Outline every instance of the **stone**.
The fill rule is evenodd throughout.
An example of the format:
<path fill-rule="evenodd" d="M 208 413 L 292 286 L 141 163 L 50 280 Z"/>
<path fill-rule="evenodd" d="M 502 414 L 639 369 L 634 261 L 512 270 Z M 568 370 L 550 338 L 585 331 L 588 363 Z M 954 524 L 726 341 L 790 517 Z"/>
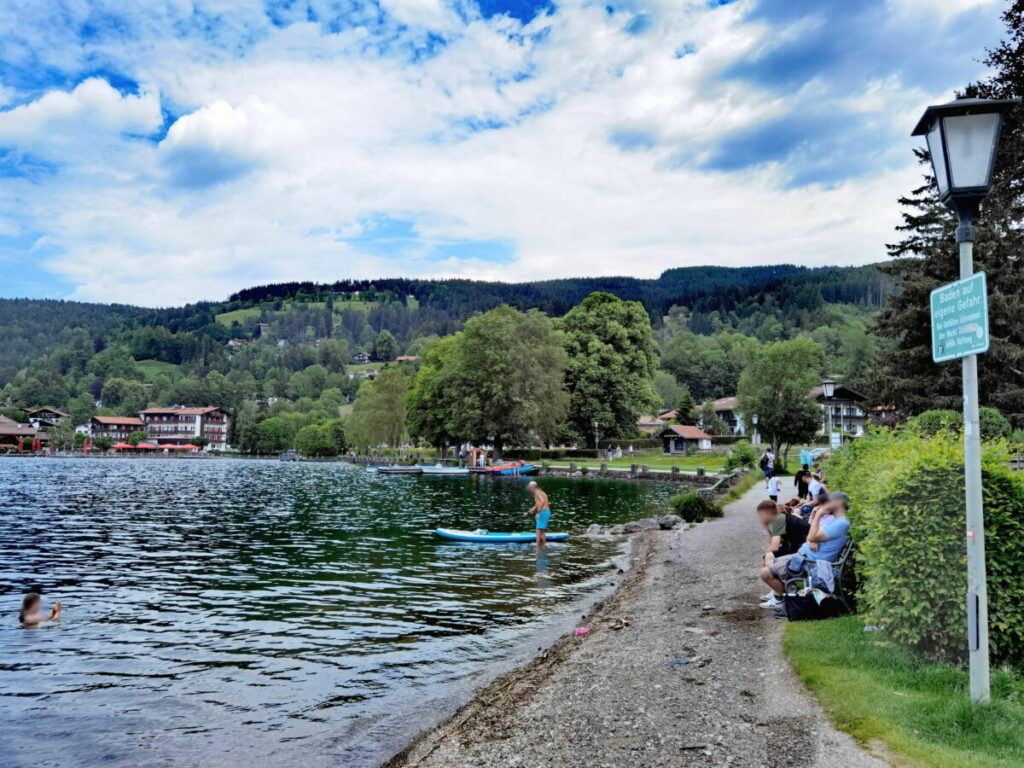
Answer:
<path fill-rule="evenodd" d="M 659 517 L 657 521 L 661 530 L 670 530 L 674 528 L 682 522 L 682 518 L 676 515 L 670 514 Z"/>
<path fill-rule="evenodd" d="M 608 532 L 612 535 L 623 535 L 625 532 L 623 525 L 616 525 L 611 528 Z"/>
<path fill-rule="evenodd" d="M 604 530 L 602 526 L 598 524 L 591 524 L 586 530 L 586 535 L 597 535 L 601 534 Z"/>

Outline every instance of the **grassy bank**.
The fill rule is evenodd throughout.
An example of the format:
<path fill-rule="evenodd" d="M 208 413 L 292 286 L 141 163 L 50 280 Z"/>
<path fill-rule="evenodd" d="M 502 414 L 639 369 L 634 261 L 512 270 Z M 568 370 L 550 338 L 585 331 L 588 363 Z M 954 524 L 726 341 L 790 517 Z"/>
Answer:
<path fill-rule="evenodd" d="M 1024 676 L 994 669 L 992 679 L 993 703 L 979 707 L 969 701 L 967 672 L 959 668 L 925 663 L 887 639 L 884 632 L 864 632 L 862 623 L 853 616 L 830 621 L 787 624 L 783 644 L 797 671 L 836 724 L 863 742 L 881 742 L 894 754 L 894 764 L 940 768 L 1007 768 L 1024 765 Z"/>

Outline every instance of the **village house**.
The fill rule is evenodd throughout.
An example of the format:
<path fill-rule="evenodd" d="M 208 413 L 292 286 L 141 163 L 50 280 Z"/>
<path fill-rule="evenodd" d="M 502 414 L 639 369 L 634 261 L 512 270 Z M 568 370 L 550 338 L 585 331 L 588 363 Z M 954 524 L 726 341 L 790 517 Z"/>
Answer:
<path fill-rule="evenodd" d="M 229 349 L 235 349 L 243 346 L 248 343 L 248 340 L 243 338 L 233 338 L 228 340 L 226 344 Z"/>
<path fill-rule="evenodd" d="M 46 432 L 47 430 L 60 424 L 63 419 L 68 418 L 69 414 L 54 408 L 46 407 L 41 408 L 25 409 L 24 410 L 28 417 L 28 421 L 30 425 L 40 432 Z"/>
<path fill-rule="evenodd" d="M 664 427 L 665 423 L 664 419 L 649 415 L 643 415 L 639 417 L 636 425 L 638 430 L 644 434 L 649 436 L 653 436 L 657 433 Z"/>
<path fill-rule="evenodd" d="M 365 364 L 370 362 L 370 356 L 366 353 L 361 351 L 354 354 L 352 358 L 352 363 L 357 364 Z"/>
<path fill-rule="evenodd" d="M 116 442 L 125 442 L 133 432 L 145 431 L 145 423 L 139 417 L 109 416 L 93 416 L 90 421 L 88 435 L 92 438 L 106 437 Z"/>
<path fill-rule="evenodd" d="M 866 396 L 849 387 L 838 383 L 826 382 L 834 384 L 834 391 L 831 398 L 826 398 L 822 386 L 814 387 L 810 393 L 822 410 L 822 433 L 837 432 L 844 437 L 858 437 L 863 435 L 865 427 L 869 421 L 869 417 L 861 405 L 866 400 Z"/>
<path fill-rule="evenodd" d="M 141 412 L 140 416 L 151 441 L 161 446 L 186 445 L 192 443 L 196 437 L 208 438 L 211 450 L 226 450 L 229 424 L 229 419 L 226 413 L 218 407 L 188 407 L 176 405 L 162 408 L 150 408 Z"/>
<path fill-rule="evenodd" d="M 663 441 L 663 452 L 669 455 L 686 454 L 696 450 L 710 450 L 712 446 L 711 436 L 696 426 L 684 425 L 668 425 L 655 435 Z"/>

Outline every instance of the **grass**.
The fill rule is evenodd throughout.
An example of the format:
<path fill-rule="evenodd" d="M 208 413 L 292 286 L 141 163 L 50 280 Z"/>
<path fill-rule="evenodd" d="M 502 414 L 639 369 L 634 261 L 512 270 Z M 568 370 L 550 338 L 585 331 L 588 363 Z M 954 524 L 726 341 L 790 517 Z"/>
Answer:
<path fill-rule="evenodd" d="M 230 328 L 235 321 L 242 325 L 249 319 L 254 319 L 260 317 L 261 309 L 258 307 L 249 307 L 235 310 L 219 314 L 214 318 L 217 323 Z"/>
<path fill-rule="evenodd" d="M 883 743 L 898 765 L 941 768 L 1007 768 L 1024 765 L 1024 676 L 1005 670 L 992 670 L 993 702 L 978 706 L 969 701 L 967 672 L 963 669 L 924 662 L 888 639 L 883 631 L 865 633 L 861 621 L 853 616 L 829 621 L 792 623 L 786 626 L 783 644 L 799 675 L 815 694 L 836 725 L 864 743 Z"/>
<path fill-rule="evenodd" d="M 180 366 L 176 364 L 155 360 L 144 360 L 137 361 L 136 365 L 141 371 L 145 381 L 150 382 L 154 381 L 156 377 L 161 374 L 171 376 L 176 375 L 180 370 Z"/>

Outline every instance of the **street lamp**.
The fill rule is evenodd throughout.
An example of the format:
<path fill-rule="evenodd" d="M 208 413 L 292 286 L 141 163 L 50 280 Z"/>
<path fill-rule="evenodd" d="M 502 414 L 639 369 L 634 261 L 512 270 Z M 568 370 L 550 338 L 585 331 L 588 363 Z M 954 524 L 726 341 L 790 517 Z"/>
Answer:
<path fill-rule="evenodd" d="M 760 437 L 757 431 L 757 425 L 760 417 L 756 413 L 751 415 L 751 422 L 753 426 L 752 444 L 756 446 L 760 446 Z"/>
<path fill-rule="evenodd" d="M 832 406 L 831 402 L 835 394 L 837 384 L 834 380 L 828 379 L 824 379 L 821 385 L 823 397 L 825 401 L 826 421 L 826 429 L 830 447 L 832 444 Z"/>
<path fill-rule="evenodd" d="M 974 276 L 973 255 L 974 229 L 972 222 L 981 202 L 990 189 L 996 151 L 1003 116 L 1019 100 L 994 100 L 963 98 L 927 108 L 912 134 L 926 136 L 940 200 L 957 213 L 960 222 L 955 234 L 959 247 L 961 281 Z M 962 357 L 966 507 L 966 530 L 968 565 L 967 604 L 970 687 L 972 700 L 984 702 L 990 699 L 987 596 L 981 472 L 977 354 Z"/>
<path fill-rule="evenodd" d="M 595 451 L 599 451 L 599 432 L 598 434 L 599 427 L 599 423 L 595 418 L 592 422 L 594 432 L 595 442 Z"/>

